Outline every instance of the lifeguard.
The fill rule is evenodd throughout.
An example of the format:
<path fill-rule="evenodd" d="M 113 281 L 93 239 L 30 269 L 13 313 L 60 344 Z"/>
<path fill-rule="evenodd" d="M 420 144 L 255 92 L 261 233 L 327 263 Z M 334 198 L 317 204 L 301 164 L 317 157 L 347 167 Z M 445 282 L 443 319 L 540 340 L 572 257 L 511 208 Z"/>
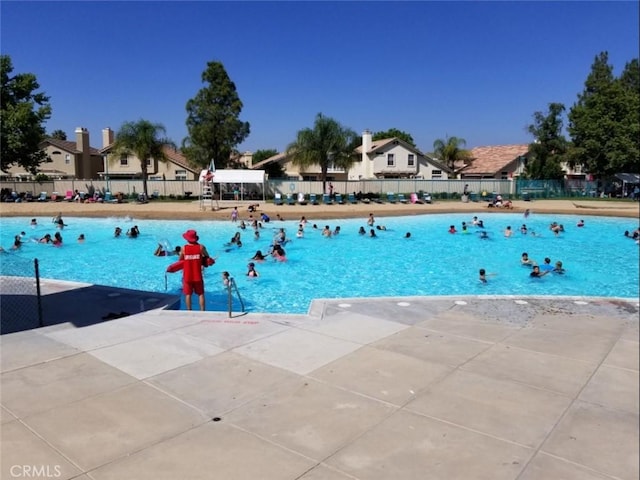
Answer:
<path fill-rule="evenodd" d="M 203 267 L 213 264 L 212 260 L 207 251 L 206 247 L 198 243 L 199 238 L 195 230 L 188 230 L 183 234 L 183 238 L 188 242 L 181 250 L 180 255 L 180 261 L 182 261 L 183 277 L 183 292 L 185 296 L 185 303 L 187 310 L 192 310 L 191 294 L 195 293 L 199 298 L 199 306 L 201 311 L 205 310 L 204 284 L 202 271 Z"/>

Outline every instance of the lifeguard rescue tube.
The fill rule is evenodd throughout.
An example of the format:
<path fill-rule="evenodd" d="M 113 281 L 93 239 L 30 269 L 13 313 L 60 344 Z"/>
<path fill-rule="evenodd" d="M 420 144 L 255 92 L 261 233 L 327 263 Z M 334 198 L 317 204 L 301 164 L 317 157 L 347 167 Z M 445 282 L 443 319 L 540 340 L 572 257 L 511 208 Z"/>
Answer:
<path fill-rule="evenodd" d="M 166 272 L 171 273 L 173 273 L 182 270 L 184 267 L 184 260 L 180 260 L 171 264 L 167 267 Z M 205 257 L 207 258 L 203 260 L 203 265 L 204 267 L 208 267 L 214 265 L 215 261 L 214 259 L 210 257 Z"/>
<path fill-rule="evenodd" d="M 180 260 L 178 261 L 173 263 L 167 267 L 166 271 L 170 273 L 173 273 L 182 270 L 184 265 L 183 266 L 184 260 Z"/>

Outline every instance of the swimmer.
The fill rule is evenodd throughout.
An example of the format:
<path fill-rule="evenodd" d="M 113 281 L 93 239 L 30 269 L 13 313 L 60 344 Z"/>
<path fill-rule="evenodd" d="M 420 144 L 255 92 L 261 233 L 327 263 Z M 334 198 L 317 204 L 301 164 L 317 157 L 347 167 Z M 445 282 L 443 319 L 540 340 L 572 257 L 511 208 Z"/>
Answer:
<path fill-rule="evenodd" d="M 85 240 L 85 236 L 84 234 L 80 234 L 77 240 L 79 244 L 80 243 L 83 243 Z"/>
<path fill-rule="evenodd" d="M 257 228 L 254 232 L 254 240 L 259 240 L 260 238 L 260 233 L 258 229 Z"/>
<path fill-rule="evenodd" d="M 507 238 L 512 236 L 512 231 L 510 226 L 507 226 L 504 232 L 504 236 L 507 237 Z"/>
<path fill-rule="evenodd" d="M 262 221 L 266 223 L 270 222 L 270 218 L 265 212 L 261 213 L 261 217 L 260 217 Z"/>
<path fill-rule="evenodd" d="M 57 246 L 61 246 L 63 242 L 63 240 L 60 233 L 58 232 L 57 231 L 54 235 L 53 245 Z"/>
<path fill-rule="evenodd" d="M 32 227 L 37 226 L 37 222 L 36 218 L 32 218 L 30 224 Z"/>
<path fill-rule="evenodd" d="M 366 232 L 363 226 L 360 226 L 358 233 L 358 234 L 362 235 L 366 235 Z"/>
<path fill-rule="evenodd" d="M 466 224 L 462 226 L 462 232 L 460 233 L 464 234 L 468 234 L 470 232 L 468 232 Z"/>
<path fill-rule="evenodd" d="M 528 209 L 527 208 L 524 212 L 524 218 L 528 218 L 530 214 L 530 210 Z"/>
<path fill-rule="evenodd" d="M 64 222 L 62 218 L 61 213 L 59 213 L 55 218 L 54 216 L 53 223 L 57 224 L 56 225 L 56 227 L 62 230 L 65 226 L 67 226 Z"/>
<path fill-rule="evenodd" d="M 411 237 L 411 233 L 410 232 L 406 232 L 405 236 L 403 237 L 405 238 L 409 238 Z"/>
<path fill-rule="evenodd" d="M 376 234 L 374 229 L 372 229 L 374 228 L 370 229 L 369 236 L 372 237 L 376 237 Z"/>
<path fill-rule="evenodd" d="M 585 223 L 584 224 L 584 220 L 581 219 L 577 224 L 576 226 L 579 227 L 584 227 Z"/>
<path fill-rule="evenodd" d="M 299 222 L 303 229 L 306 226 L 307 222 L 306 217 L 304 216 L 302 216 Z"/>
<path fill-rule="evenodd" d="M 479 272 L 479 278 L 480 282 L 485 283 L 487 283 L 486 274 L 486 273 L 485 269 L 480 269 Z"/>
<path fill-rule="evenodd" d="M 523 224 L 520 228 L 520 232 L 525 235 L 526 235 L 528 230 L 527 231 L 527 227 L 526 224 Z"/>
<path fill-rule="evenodd" d="M 301 225 L 297 231 L 296 236 L 298 238 L 303 238 L 304 236 L 304 231 Z"/>
<path fill-rule="evenodd" d="M 472 224 L 475 226 L 479 225 L 478 224 L 478 220 L 477 216 L 474 216 L 472 220 Z"/>
<path fill-rule="evenodd" d="M 246 229 L 246 225 L 244 221 L 245 220 L 241 220 L 241 221 L 238 228 L 243 229 L 243 230 Z"/>
<path fill-rule="evenodd" d="M 480 228 L 484 228 L 484 225 L 482 220 L 478 220 L 477 226 Z"/>
<path fill-rule="evenodd" d="M 384 231 L 387 230 L 386 226 L 382 225 L 377 225 L 376 228 L 378 230 Z"/>
<path fill-rule="evenodd" d="M 314 229 L 318 229 L 317 224 L 313 224 L 312 228 Z"/>
<path fill-rule="evenodd" d="M 265 260 L 265 256 L 262 254 L 261 250 L 257 250 L 255 254 L 251 259 L 252 260 L 259 261 L 263 261 Z"/>
<path fill-rule="evenodd" d="M 564 274 L 565 272 L 565 268 L 564 270 L 562 261 L 557 261 L 553 270 L 553 272 L 559 274 Z"/>
<path fill-rule="evenodd" d="M 238 206 L 234 207 L 231 213 L 231 222 L 236 222 L 238 218 L 238 211 L 237 207 Z"/>
<path fill-rule="evenodd" d="M 231 282 L 231 280 L 230 275 L 228 271 L 223 271 L 222 274 L 222 281 L 224 286 L 226 287 L 230 286 Z"/>
<path fill-rule="evenodd" d="M 369 226 L 373 226 L 375 222 L 375 219 L 373 213 L 370 213 L 367 221 L 367 225 Z"/>
<path fill-rule="evenodd" d="M 252 262 L 248 264 L 248 271 L 246 275 L 250 277 L 258 277 L 259 275 L 257 271 L 255 269 L 255 264 Z"/>
<path fill-rule="evenodd" d="M 448 232 L 448 233 L 453 234 L 457 233 L 457 230 L 456 230 L 454 225 L 450 225 Z"/>
<path fill-rule="evenodd" d="M 20 248 L 22 244 L 19 234 L 14 237 L 14 242 L 12 248 L 12 249 L 16 250 Z"/>
<path fill-rule="evenodd" d="M 540 271 L 540 267 L 536 265 L 534 265 L 530 274 L 530 277 L 535 278 L 540 278 L 550 272 L 547 271 Z"/>
<path fill-rule="evenodd" d="M 535 265 L 535 262 L 531 259 L 528 257 L 528 253 L 527 252 L 523 252 L 521 256 L 521 264 L 527 266 L 531 266 Z"/>
<path fill-rule="evenodd" d="M 326 225 L 323 230 L 322 233 L 323 236 L 327 237 L 331 237 L 332 233 L 331 229 L 330 229 L 329 225 Z"/>
<path fill-rule="evenodd" d="M 140 233 L 138 228 L 135 224 L 132 228 L 127 231 L 126 235 L 130 237 L 131 238 L 137 238 L 137 237 Z"/>
<path fill-rule="evenodd" d="M 281 261 L 286 261 L 286 253 L 282 247 L 280 245 L 276 244 L 273 249 L 272 255 L 276 260 Z"/>
<path fill-rule="evenodd" d="M 333 235 L 338 235 L 340 232 L 341 231 L 341 227 L 340 226 L 336 226 L 335 230 L 333 231 Z"/>
<path fill-rule="evenodd" d="M 549 257 L 545 257 L 543 265 L 540 266 L 541 270 L 546 272 L 551 271 L 552 271 L 554 267 L 551 264 L 551 260 Z"/>
<path fill-rule="evenodd" d="M 39 243 L 50 243 L 52 242 L 51 235 L 49 234 L 45 234 L 39 241 Z"/>
<path fill-rule="evenodd" d="M 122 233 L 122 229 L 120 227 L 116 227 L 114 231 L 114 237 L 120 237 L 121 233 Z"/>
<path fill-rule="evenodd" d="M 487 232 L 483 230 L 484 231 L 476 232 L 479 234 L 479 238 L 482 239 L 489 239 L 488 233 Z"/>

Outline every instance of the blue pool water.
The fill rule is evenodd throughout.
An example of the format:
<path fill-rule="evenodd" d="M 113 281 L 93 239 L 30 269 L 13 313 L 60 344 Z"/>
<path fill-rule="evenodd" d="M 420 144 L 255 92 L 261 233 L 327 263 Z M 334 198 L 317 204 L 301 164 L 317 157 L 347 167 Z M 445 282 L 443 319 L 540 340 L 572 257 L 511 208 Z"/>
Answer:
<path fill-rule="evenodd" d="M 295 238 L 298 218 L 265 223 L 259 240 L 254 240 L 252 229 L 241 230 L 230 221 L 134 220 L 119 218 L 96 219 L 68 217 L 63 231 L 64 245 L 60 248 L 28 241 L 18 250 L 0 254 L 2 274 L 19 274 L 28 259 L 39 258 L 41 277 L 160 292 L 180 293 L 181 273 L 168 274 L 165 291 L 165 269 L 177 257 L 154 257 L 153 253 L 160 240 L 173 246 L 185 244 L 180 234 L 191 227 L 197 230 L 201 241 L 217 259 L 216 264 L 204 271 L 208 310 L 226 310 L 226 295 L 221 282 L 221 272 L 227 270 L 234 277 L 249 312 L 305 313 L 313 298 L 347 298 L 352 297 L 479 294 L 484 295 L 558 295 L 639 298 L 639 247 L 634 241 L 623 236 L 623 231 L 637 228 L 637 219 L 587 216 L 585 228 L 576 228 L 577 216 L 533 215 L 525 219 L 521 214 L 479 214 L 491 238 L 480 240 L 477 227 L 469 226 L 471 233 L 450 235 L 447 231 L 452 223 L 459 231 L 464 220 L 470 225 L 472 214 L 450 214 L 377 218 L 377 224 L 386 226 L 386 231 L 377 231 L 377 238 L 362 237 L 357 232 L 360 226 L 367 228 L 365 218 L 315 221 L 320 229 L 312 229 L 313 220 L 306 226 L 304 239 Z M 23 230 L 28 238 L 56 232 L 50 217 L 38 217 L 38 227 L 30 227 L 28 218 L 1 218 L 0 243 L 8 251 L 15 235 Z M 260 278 L 246 278 L 246 265 L 257 249 L 267 251 L 276 230 L 283 226 L 292 242 L 285 244 L 288 262 L 267 261 L 256 265 Z M 561 260 L 567 270 L 565 275 L 550 274 L 540 279 L 529 278 L 530 269 L 520 265 L 520 254 L 525 251 L 540 264 L 547 255 L 552 261 Z M 142 234 L 136 239 L 112 237 L 114 228 L 119 225 L 124 231 L 137 224 Z M 237 230 L 242 233 L 243 247 L 228 251 L 224 246 Z M 320 234 L 323 225 L 341 226 L 341 234 L 327 239 Z M 567 231 L 557 237 L 547 228 L 553 220 L 563 224 Z M 518 229 L 523 223 L 543 236 L 522 235 Z M 478 282 L 478 271 L 484 267 L 489 275 L 487 285 Z M 503 231 L 508 224 L 514 231 L 512 238 L 504 238 Z M 87 240 L 81 244 L 76 241 L 81 232 Z M 402 238 L 408 230 L 412 238 Z"/>

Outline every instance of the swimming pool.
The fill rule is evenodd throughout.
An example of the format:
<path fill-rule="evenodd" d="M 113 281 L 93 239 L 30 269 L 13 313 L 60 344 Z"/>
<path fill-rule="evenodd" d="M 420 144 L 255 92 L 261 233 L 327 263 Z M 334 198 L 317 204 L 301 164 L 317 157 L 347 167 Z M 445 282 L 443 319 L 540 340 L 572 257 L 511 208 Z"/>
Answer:
<path fill-rule="evenodd" d="M 312 221 L 306 226 L 304 238 L 296 238 L 298 218 L 265 223 L 259 240 L 255 240 L 251 229 L 242 230 L 229 221 L 137 220 L 118 218 L 64 218 L 68 225 L 63 231 L 64 245 L 60 248 L 28 241 L 17 251 L 0 254 L 2 274 L 19 274 L 16 259 L 39 258 L 41 277 L 160 292 L 180 293 L 181 273 L 167 274 L 165 291 L 165 269 L 176 257 L 155 257 L 153 253 L 159 242 L 182 246 L 182 233 L 189 228 L 197 229 L 201 241 L 217 259 L 216 264 L 204 271 L 208 310 L 226 310 L 226 292 L 221 283 L 221 272 L 227 269 L 235 279 L 248 311 L 279 313 L 306 313 L 312 299 L 385 296 L 478 295 L 553 295 L 639 298 L 639 249 L 635 242 L 623 236 L 623 231 L 637 228 L 637 219 L 587 216 L 585 228 L 575 227 L 579 217 L 563 215 L 532 215 L 526 219 L 520 214 L 489 214 L 478 211 L 490 239 L 480 239 L 476 227 L 470 226 L 468 234 L 448 234 L 448 227 L 454 224 L 459 232 L 463 221 L 470 225 L 473 214 L 440 214 L 377 218 L 376 225 L 386 225 L 386 231 L 376 230 L 377 238 L 357 235 L 360 225 L 368 229 L 366 218 Z M 0 243 L 7 251 L 15 235 L 24 230 L 27 238 L 38 238 L 56 231 L 50 217 L 37 217 L 37 227 L 29 227 L 30 217 L 1 218 Z M 284 227 L 290 242 L 285 245 L 288 261 L 256 263 L 260 278 L 246 278 L 247 264 L 257 249 L 267 251 L 276 230 Z M 546 256 L 563 262 L 567 274 L 533 279 L 529 277 L 530 268 L 520 265 L 521 254 L 525 251 L 540 264 Z M 137 239 L 112 237 L 114 228 L 119 225 L 124 231 L 136 224 L 142 233 Z M 238 230 L 242 235 L 243 247 L 231 249 L 224 246 Z M 321 231 L 325 225 L 341 227 L 341 234 L 329 238 L 322 237 Z M 565 225 L 566 231 L 557 237 L 547 228 L 553 220 Z M 523 223 L 542 236 L 522 235 L 519 229 Z M 489 275 L 486 285 L 478 281 L 478 271 L 482 267 Z M 512 238 L 504 238 L 503 231 L 509 224 L 514 232 Z M 80 245 L 76 240 L 82 232 L 87 240 Z M 409 230 L 412 238 L 403 238 Z"/>

